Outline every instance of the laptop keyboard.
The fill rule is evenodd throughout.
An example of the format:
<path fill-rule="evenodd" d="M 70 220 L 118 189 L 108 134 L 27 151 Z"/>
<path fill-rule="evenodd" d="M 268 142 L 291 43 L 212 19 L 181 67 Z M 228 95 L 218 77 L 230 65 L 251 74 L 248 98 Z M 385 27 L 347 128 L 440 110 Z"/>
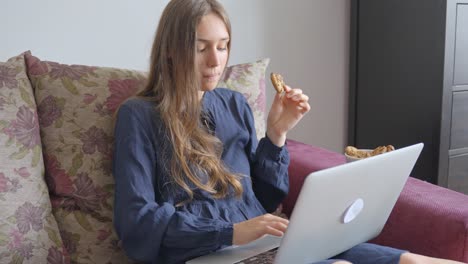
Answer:
<path fill-rule="evenodd" d="M 279 247 L 277 247 L 270 250 L 259 254 L 248 258 L 241 261 L 234 263 L 237 264 L 272 264 L 276 255 L 278 248 Z"/>

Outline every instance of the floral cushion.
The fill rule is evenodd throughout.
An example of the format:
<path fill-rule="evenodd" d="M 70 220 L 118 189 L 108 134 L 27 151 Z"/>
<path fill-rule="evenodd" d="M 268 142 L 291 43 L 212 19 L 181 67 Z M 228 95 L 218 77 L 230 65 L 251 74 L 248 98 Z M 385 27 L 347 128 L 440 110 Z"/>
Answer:
<path fill-rule="evenodd" d="M 254 116 L 257 138 L 260 139 L 264 137 L 266 132 L 265 123 L 265 105 L 266 101 L 265 92 L 265 75 L 266 69 L 269 63 L 269 59 L 267 58 L 251 63 L 239 64 L 227 67 L 218 85 L 220 87 L 226 87 L 237 91 L 241 93 L 246 97 Z"/>
<path fill-rule="evenodd" d="M 26 67 L 23 54 L 7 60 L 9 61 L 0 63 L 0 209 L 0 263 L 65 263 L 66 259 L 62 241 L 58 229 L 56 220 L 52 214 L 48 191 L 44 178 L 44 166 L 36 107 L 32 88 L 26 73 Z"/>
<path fill-rule="evenodd" d="M 129 261 L 120 247 L 112 223 L 113 209 L 114 182 L 111 172 L 113 137 L 113 115 L 120 104 L 145 86 L 146 74 L 141 72 L 122 69 L 76 65 L 65 65 L 54 62 L 42 61 L 28 53 L 26 57 L 29 77 L 35 90 L 44 154 L 47 181 L 51 194 L 53 212 L 57 220 L 65 247 L 69 253 L 73 263 L 125 263 Z M 256 116 L 261 119 L 259 124 L 264 124 L 263 113 L 264 107 L 264 73 L 268 59 L 251 64 L 235 65 L 227 68 L 224 79 L 225 87 L 238 89 L 247 97 Z M 264 136 L 264 125 L 259 128 Z"/>
<path fill-rule="evenodd" d="M 143 88 L 145 81 L 145 75 L 139 72 L 127 70 L 102 67 L 94 67 L 79 65 L 66 65 L 53 62 L 42 61 L 28 53 L 26 57 L 29 77 L 34 88 L 38 109 L 38 113 L 43 146 L 47 181 L 51 195 L 53 211 L 58 223 L 64 243 L 73 263 L 123 263 L 128 262 L 123 251 L 118 247 L 118 239 L 113 229 L 112 219 L 113 213 L 112 207 L 114 190 L 114 181 L 111 172 L 113 137 L 113 115 L 120 103 Z"/>

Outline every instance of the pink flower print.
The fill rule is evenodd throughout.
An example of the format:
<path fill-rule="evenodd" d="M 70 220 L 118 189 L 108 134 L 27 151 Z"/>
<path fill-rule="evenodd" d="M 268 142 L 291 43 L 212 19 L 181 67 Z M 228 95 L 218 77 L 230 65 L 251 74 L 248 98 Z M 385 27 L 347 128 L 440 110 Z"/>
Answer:
<path fill-rule="evenodd" d="M 8 250 L 16 252 L 21 256 L 27 259 L 31 258 L 32 256 L 32 251 L 33 247 L 32 243 L 24 244 L 24 240 L 22 232 L 21 234 L 18 230 L 14 230 L 10 232 L 10 240 L 7 246 Z"/>
<path fill-rule="evenodd" d="M 86 104 L 87 105 L 91 104 L 97 97 L 97 94 L 92 95 L 87 93 L 85 94 L 84 94 L 82 102 Z"/>
<path fill-rule="evenodd" d="M 124 101 L 130 97 L 136 94 L 140 82 L 136 79 L 125 79 L 123 80 L 109 80 L 108 83 L 109 90 L 111 94 L 106 100 L 105 104 L 108 109 L 113 113 L 120 105 Z"/>
<path fill-rule="evenodd" d="M 110 142 L 110 146 L 109 150 L 104 156 L 102 159 L 101 165 L 100 168 L 105 174 L 111 176 L 112 170 L 113 152 L 113 144 L 114 143 Z"/>
<path fill-rule="evenodd" d="M 111 230 L 107 230 L 101 229 L 102 230 L 98 230 L 98 234 L 97 239 L 101 241 L 103 241 L 107 239 L 111 234 Z"/>
<path fill-rule="evenodd" d="M 247 64 L 243 65 L 239 65 L 235 67 L 227 67 L 221 79 L 225 82 L 229 79 L 236 81 L 243 75 L 244 75 L 250 72 L 250 70 L 254 66 L 250 64 Z"/>
<path fill-rule="evenodd" d="M 53 209 L 57 209 L 61 208 L 61 204 L 62 205 L 64 200 L 69 198 L 65 196 L 59 196 L 61 197 L 54 195 L 51 191 L 50 198 L 51 204 Z M 51 187 L 48 188 L 51 190 Z"/>
<path fill-rule="evenodd" d="M 113 114 L 113 111 L 110 110 L 106 108 L 104 108 L 104 104 L 98 102 L 98 103 L 95 104 L 95 107 L 94 112 L 99 114 L 102 117 L 108 116 Z"/>
<path fill-rule="evenodd" d="M 12 68 L 4 66 L 0 66 L 0 88 L 5 87 L 12 89 L 16 87 L 17 87 L 17 83 L 16 76 L 18 73 L 18 71 L 14 68 Z"/>
<path fill-rule="evenodd" d="M 5 128 L 3 131 L 11 137 L 15 137 L 22 145 L 29 149 L 31 149 L 40 144 L 39 125 L 37 121 L 37 117 L 36 113 L 32 111 L 27 107 L 23 105 L 19 109 L 16 120 L 14 120 L 10 123 L 10 127 Z"/>
<path fill-rule="evenodd" d="M 108 151 L 108 147 L 110 144 L 110 137 L 106 135 L 106 133 L 100 128 L 95 127 L 97 126 L 91 126 L 86 132 L 82 133 L 81 138 L 80 138 L 83 143 L 82 149 L 85 154 L 91 154 L 95 153 L 96 149 L 101 153 L 106 154 Z"/>
<path fill-rule="evenodd" d="M 8 246 L 7 246 L 10 251 L 13 251 L 21 247 L 21 246 L 23 242 L 23 234 L 18 231 L 18 230 L 15 229 L 10 232 L 10 240 Z"/>
<path fill-rule="evenodd" d="M 45 73 L 47 73 L 48 69 L 47 67 L 47 63 L 41 61 L 36 57 L 29 54 L 26 54 L 25 58 L 26 58 L 27 69 L 28 71 L 28 75 L 41 75 Z"/>
<path fill-rule="evenodd" d="M 53 62 L 49 62 L 50 67 L 51 65 L 50 77 L 53 79 L 57 79 L 65 77 L 67 77 L 72 80 L 78 80 L 89 73 L 91 73 L 97 68 L 95 67 L 86 66 L 80 65 L 69 65 L 61 64 Z"/>
<path fill-rule="evenodd" d="M 73 233 L 69 232 L 64 230 L 60 232 L 63 243 L 65 248 L 68 253 L 68 254 L 72 255 L 76 253 L 77 248 L 77 244 L 75 239 Z"/>
<path fill-rule="evenodd" d="M 31 175 L 26 167 L 22 167 L 18 169 L 14 169 L 15 173 L 16 173 L 22 177 L 25 178 L 29 177 Z"/>
<path fill-rule="evenodd" d="M 41 127 L 46 127 L 50 126 L 53 122 L 62 116 L 62 109 L 59 105 L 56 98 L 51 95 L 47 97 L 39 103 L 38 107 L 38 111 L 40 118 L 39 120 Z"/>
<path fill-rule="evenodd" d="M 19 179 L 18 178 L 14 178 L 12 179 L 7 179 L 10 181 L 11 185 L 11 186 L 8 191 L 13 192 L 15 192 L 21 188 L 23 186 L 19 183 Z"/>
<path fill-rule="evenodd" d="M 259 82 L 259 85 L 260 93 L 257 98 L 255 102 L 256 107 L 262 112 L 265 112 L 265 107 L 266 109 L 265 103 L 266 105 L 265 90 L 265 86 L 266 88 L 265 82 L 265 78 L 261 78 Z"/>
<path fill-rule="evenodd" d="M 61 199 L 58 204 L 53 208 L 60 208 L 67 211 L 72 212 L 76 210 L 80 210 L 80 208 L 76 205 L 76 201 L 75 198 L 71 197 L 66 197 L 62 199 Z"/>
<path fill-rule="evenodd" d="M 90 213 L 96 211 L 100 209 L 100 205 L 99 203 L 103 194 L 102 189 L 94 187 L 93 181 L 89 177 L 86 173 L 79 173 L 77 179 L 74 180 L 74 183 L 77 190 L 75 193 L 74 197 L 77 207 L 81 210 L 86 213 Z"/>
<path fill-rule="evenodd" d="M 5 177 L 4 173 L 0 173 L 0 193 L 5 192 L 9 191 L 8 190 L 8 178 Z"/>
<path fill-rule="evenodd" d="M 54 246 L 48 249 L 47 264 L 61 264 L 66 263 L 63 253 L 56 247 Z"/>
<path fill-rule="evenodd" d="M 24 244 L 19 248 L 16 250 L 20 256 L 24 257 L 22 258 L 30 259 L 32 256 L 33 247 L 34 247 L 32 243 L 27 243 L 29 244 Z"/>
<path fill-rule="evenodd" d="M 44 158 L 46 170 L 46 175 L 45 175 L 47 183 L 49 188 L 54 194 L 63 195 L 68 195 L 72 194 L 75 190 L 69 176 L 64 169 L 62 169 L 60 164 L 55 156 L 44 154 Z"/>
<path fill-rule="evenodd" d="M 22 234 L 26 234 L 31 228 L 36 232 L 43 229 L 43 225 L 42 218 L 44 212 L 44 208 L 34 206 L 29 202 L 27 202 L 21 206 L 16 210 L 15 214 L 17 221 L 17 226 L 19 230 Z"/>

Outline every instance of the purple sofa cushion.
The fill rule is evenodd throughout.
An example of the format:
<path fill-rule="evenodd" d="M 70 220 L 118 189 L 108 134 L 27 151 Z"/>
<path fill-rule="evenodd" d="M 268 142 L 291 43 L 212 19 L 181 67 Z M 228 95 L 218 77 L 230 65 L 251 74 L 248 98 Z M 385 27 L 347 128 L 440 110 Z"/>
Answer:
<path fill-rule="evenodd" d="M 448 189 L 444 188 L 410 177 L 405 186 L 381 234 L 375 239 L 372 242 L 393 247 L 401 248 L 416 253 L 441 258 L 446 258 L 461 261 L 468 263 L 468 196 Z"/>
<path fill-rule="evenodd" d="M 283 202 L 283 211 L 286 215 L 290 216 L 291 213 L 300 191 L 306 176 L 312 172 L 324 169 L 342 164 L 346 162 L 345 156 L 341 154 L 318 147 L 309 145 L 293 140 L 287 140 L 287 147 L 290 154 L 290 165 L 288 170 L 290 185 L 289 193 Z"/>

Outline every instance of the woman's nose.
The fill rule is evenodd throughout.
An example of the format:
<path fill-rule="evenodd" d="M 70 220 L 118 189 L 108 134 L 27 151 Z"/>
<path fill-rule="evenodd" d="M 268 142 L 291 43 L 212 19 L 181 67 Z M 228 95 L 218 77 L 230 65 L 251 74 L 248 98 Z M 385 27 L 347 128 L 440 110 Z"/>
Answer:
<path fill-rule="evenodd" d="M 219 66 L 220 64 L 220 58 L 217 49 L 212 49 L 209 55 L 208 62 L 208 66 L 213 67 Z"/>

